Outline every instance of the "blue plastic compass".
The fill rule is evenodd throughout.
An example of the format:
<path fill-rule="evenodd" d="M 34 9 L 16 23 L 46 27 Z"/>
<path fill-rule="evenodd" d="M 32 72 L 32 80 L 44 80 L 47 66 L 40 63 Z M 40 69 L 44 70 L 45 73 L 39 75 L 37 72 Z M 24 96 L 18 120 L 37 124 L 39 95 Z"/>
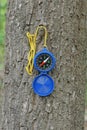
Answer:
<path fill-rule="evenodd" d="M 29 40 L 30 46 L 30 50 L 28 56 L 28 63 L 26 67 L 26 70 L 29 75 L 32 75 L 33 69 L 33 64 L 35 68 L 39 73 L 39 75 L 34 78 L 32 85 L 34 91 L 37 95 L 42 96 L 47 96 L 51 94 L 53 92 L 54 88 L 54 82 L 51 76 L 48 75 L 49 71 L 50 71 L 54 68 L 56 61 L 56 60 L 53 54 L 49 51 L 48 50 L 46 47 L 47 47 L 46 43 L 47 37 L 47 31 L 46 27 L 42 25 L 43 26 L 39 25 L 41 26 L 38 26 L 35 33 L 34 34 L 30 34 L 32 33 L 27 32 L 27 36 Z M 36 53 L 36 54 L 35 56 L 36 48 L 36 40 L 38 33 L 39 29 L 44 29 L 45 34 L 44 41 L 44 48 L 40 51 Z"/>
<path fill-rule="evenodd" d="M 35 93 L 39 95 L 40 96 L 47 96 L 51 94 L 53 92 L 54 88 L 54 82 L 53 80 L 47 73 L 53 69 L 55 65 L 56 61 L 55 57 L 54 56 L 51 52 L 46 49 L 48 48 L 43 48 L 42 50 L 35 55 L 34 60 L 34 66 L 36 69 L 37 70 L 41 73 L 36 77 L 35 78 L 32 85 Z"/>

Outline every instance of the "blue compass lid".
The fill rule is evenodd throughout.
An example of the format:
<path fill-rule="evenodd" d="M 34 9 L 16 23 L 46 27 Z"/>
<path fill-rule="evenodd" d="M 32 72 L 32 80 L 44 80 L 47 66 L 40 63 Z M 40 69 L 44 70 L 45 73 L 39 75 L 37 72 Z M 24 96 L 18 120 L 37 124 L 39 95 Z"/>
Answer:
<path fill-rule="evenodd" d="M 54 88 L 54 81 L 53 80 L 48 74 L 44 74 L 43 72 L 43 74 L 41 73 L 40 75 L 34 78 L 32 86 L 35 93 L 40 96 L 47 96 L 51 94 L 53 92 Z"/>

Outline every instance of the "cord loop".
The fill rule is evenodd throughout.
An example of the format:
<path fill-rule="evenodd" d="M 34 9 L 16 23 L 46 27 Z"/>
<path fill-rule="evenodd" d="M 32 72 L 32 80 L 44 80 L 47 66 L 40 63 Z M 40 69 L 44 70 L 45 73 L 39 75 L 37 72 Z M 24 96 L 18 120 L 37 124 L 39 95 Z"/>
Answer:
<path fill-rule="evenodd" d="M 30 50 L 28 56 L 28 63 L 26 67 L 26 70 L 29 75 L 32 75 L 33 69 L 33 65 L 34 63 L 33 62 L 36 51 L 36 37 L 37 39 L 39 29 L 44 29 L 45 33 L 44 42 L 44 47 L 47 47 L 47 42 L 46 44 L 47 38 L 47 30 L 45 26 L 38 26 L 36 30 L 35 34 L 30 34 L 28 31 L 26 34 L 28 38 L 30 46 Z"/>

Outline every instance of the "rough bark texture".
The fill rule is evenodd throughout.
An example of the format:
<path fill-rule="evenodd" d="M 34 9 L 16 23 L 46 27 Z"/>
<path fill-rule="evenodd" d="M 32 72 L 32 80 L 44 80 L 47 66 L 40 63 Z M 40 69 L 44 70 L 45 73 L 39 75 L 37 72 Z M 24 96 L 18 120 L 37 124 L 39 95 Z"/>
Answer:
<path fill-rule="evenodd" d="M 85 101 L 84 103 L 85 83 L 85 58 L 86 38 L 85 33 L 86 35 L 86 16 L 85 12 L 86 8 L 86 0 L 24 0 L 9 0 L 8 5 L 7 15 L 6 34 L 6 54 L 4 86 L 5 86 L 4 101 L 2 126 L 2 130 L 83 130 L 84 118 L 84 107 Z M 55 90 L 50 96 L 46 97 L 40 97 L 34 94 L 32 88 L 31 84 L 33 79 L 36 74 L 36 71 L 34 71 L 34 75 L 30 76 L 26 73 L 25 68 L 27 62 L 27 56 L 29 49 L 28 40 L 26 36 L 27 31 L 34 33 L 36 28 L 40 23 L 46 26 L 48 30 L 48 46 L 49 50 L 53 52 L 56 57 L 57 61 L 55 69 L 49 74 L 54 78 L 55 82 Z M 39 37 L 37 44 L 40 50 L 40 44 L 42 41 Z"/>

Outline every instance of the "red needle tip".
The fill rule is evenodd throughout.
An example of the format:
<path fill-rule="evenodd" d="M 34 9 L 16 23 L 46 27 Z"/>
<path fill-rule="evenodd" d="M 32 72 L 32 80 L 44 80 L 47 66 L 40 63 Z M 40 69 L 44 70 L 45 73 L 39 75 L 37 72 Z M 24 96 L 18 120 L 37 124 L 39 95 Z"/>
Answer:
<path fill-rule="evenodd" d="M 40 65 L 40 68 L 42 66 L 48 61 L 49 57 L 45 59 Z"/>
<path fill-rule="evenodd" d="M 42 66 L 46 63 L 43 61 L 39 66 L 41 67 Z"/>

